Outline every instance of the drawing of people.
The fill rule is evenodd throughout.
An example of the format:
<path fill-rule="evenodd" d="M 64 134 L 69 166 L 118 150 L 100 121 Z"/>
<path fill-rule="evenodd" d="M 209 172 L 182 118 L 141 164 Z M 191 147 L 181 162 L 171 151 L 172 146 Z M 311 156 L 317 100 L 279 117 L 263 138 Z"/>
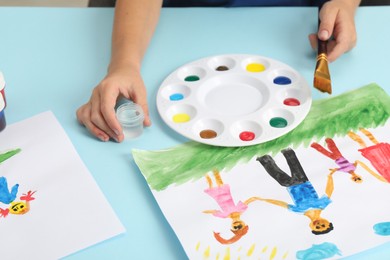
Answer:
<path fill-rule="evenodd" d="M 202 213 L 207 213 L 220 218 L 231 218 L 232 222 L 231 226 L 231 230 L 235 235 L 229 239 L 225 239 L 220 236 L 220 233 L 214 232 L 214 236 L 219 243 L 224 244 L 231 244 L 237 241 L 248 232 L 248 225 L 244 224 L 246 223 L 240 219 L 241 215 L 247 210 L 249 204 L 257 199 L 254 197 L 249 199 L 244 202 L 239 201 L 236 205 L 234 202 L 230 191 L 230 187 L 228 184 L 224 184 L 221 178 L 220 174 L 218 170 L 214 170 L 213 172 L 216 183 L 216 186 L 213 186 L 212 179 L 206 174 L 206 179 L 208 183 L 208 188 L 203 191 L 211 196 L 218 204 L 221 210 L 206 210 Z"/>
<path fill-rule="evenodd" d="M 14 201 L 17 195 L 18 190 L 19 186 L 20 185 L 16 184 L 11 188 L 11 191 L 9 190 L 7 180 L 5 177 L 0 177 L 0 202 L 4 203 L 5 204 L 9 204 Z"/>
<path fill-rule="evenodd" d="M 26 213 L 30 210 L 30 203 L 28 203 L 36 198 L 32 197 L 32 196 L 35 192 L 30 191 L 29 190 L 27 194 L 23 194 L 20 198 L 21 201 L 16 201 L 12 202 L 8 208 L 4 209 L 0 208 L 0 217 L 7 217 L 9 213 L 11 214 L 22 215 Z"/>
<path fill-rule="evenodd" d="M 310 227 L 313 234 L 318 235 L 327 233 L 333 230 L 333 224 L 320 216 L 322 211 L 331 203 L 330 198 L 333 192 L 334 187 L 332 173 L 329 174 L 327 184 L 324 195 L 320 198 L 311 183 L 308 179 L 295 153 L 292 149 L 286 149 L 281 151 L 287 161 L 289 167 L 291 172 L 291 176 L 287 174 L 278 167 L 272 157 L 268 155 L 265 155 L 257 158 L 271 177 L 275 179 L 280 185 L 286 187 L 294 203 L 295 204 L 289 204 L 283 201 L 270 199 L 258 198 L 257 199 L 279 206 L 286 208 L 297 213 L 302 213 L 310 219 Z"/>
<path fill-rule="evenodd" d="M 17 195 L 19 184 L 15 184 L 9 191 L 7 180 L 5 177 L 0 177 L 0 202 L 4 203 L 5 204 L 9 204 L 14 201 Z M 2 163 L 11 157 L 15 155 L 21 151 L 21 149 L 15 149 L 0 154 L 0 164 Z"/>
<path fill-rule="evenodd" d="M 360 128 L 359 130 L 375 145 L 367 146 L 366 144 L 360 136 L 355 133 L 351 131 L 347 134 L 350 138 L 358 143 L 362 148 L 358 150 L 362 155 L 364 157 L 369 161 L 378 172 L 379 174 L 374 172 L 370 172 L 373 176 L 380 180 L 384 182 L 390 183 L 390 144 L 388 143 L 378 142 L 374 136 L 366 129 Z"/>
<path fill-rule="evenodd" d="M 334 172 L 339 171 L 347 173 L 351 175 L 351 179 L 356 183 L 360 183 L 363 181 L 362 180 L 361 176 L 357 175 L 355 172 L 358 162 L 363 168 L 367 169 L 368 168 L 364 163 L 359 161 L 355 161 L 354 163 L 349 162 L 341 153 L 337 147 L 333 139 L 329 138 L 326 138 L 325 141 L 328 147 L 329 151 L 319 144 L 315 142 L 311 143 L 311 147 L 315 149 L 324 155 L 334 160 L 336 162 L 335 163 L 340 167 L 330 170 Z"/>

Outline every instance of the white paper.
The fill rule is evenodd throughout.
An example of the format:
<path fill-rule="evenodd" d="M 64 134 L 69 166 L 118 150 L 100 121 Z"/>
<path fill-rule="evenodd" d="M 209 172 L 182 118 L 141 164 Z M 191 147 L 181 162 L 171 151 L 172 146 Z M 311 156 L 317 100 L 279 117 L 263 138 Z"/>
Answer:
<path fill-rule="evenodd" d="M 9 191 L 15 184 L 19 184 L 17 196 L 14 201 L 24 201 L 20 198 L 23 193 L 35 192 L 32 196 L 34 200 L 29 201 L 30 210 L 23 215 L 9 214 L 0 218 L 0 245 L 1 259 L 31 259 L 31 255 L 40 260 L 61 258 L 124 232 L 124 228 L 86 167 L 81 160 L 67 135 L 51 112 L 45 112 L 21 122 L 9 125 L 0 134 L 0 154 L 19 148 L 20 152 L 0 163 L 0 177 L 7 179 Z M 0 208 L 6 209 L 12 205 L 0 202 Z"/>
<path fill-rule="evenodd" d="M 178 185 L 173 185 L 162 191 L 152 191 L 164 214 L 176 233 L 190 259 L 301 259 L 305 256 L 309 259 L 335 259 L 354 254 L 390 241 L 390 234 L 379 235 L 374 232 L 374 224 L 383 223 L 390 227 L 390 183 L 380 181 L 358 165 L 355 172 L 363 177 L 363 183 L 354 183 L 348 173 L 338 171 L 333 174 L 334 188 L 330 204 L 321 212 L 321 216 L 333 223 L 334 229 L 326 234 L 314 235 L 309 226 L 310 221 L 308 217 L 279 206 L 261 201 L 255 201 L 249 204 L 247 209 L 240 217 L 249 226 L 248 233 L 232 244 L 223 245 L 214 238 L 213 232 L 220 232 L 221 237 L 228 238 L 234 236 L 230 229 L 232 220 L 228 217 L 223 219 L 203 212 L 207 210 L 220 210 L 219 204 L 203 191 L 209 186 L 206 177 L 199 180 Z M 292 199 L 286 188 L 282 186 L 269 175 L 259 161 L 253 158 L 250 162 L 238 165 L 228 172 L 221 172 L 220 175 L 224 183 L 229 185 L 234 202 L 243 201 L 254 196 L 283 201 L 292 204 Z M 311 183 L 320 197 L 325 194 L 329 169 L 338 167 L 334 160 L 330 159 L 313 148 L 301 146 L 293 149 Z M 376 171 L 372 164 L 361 155 L 359 144 L 347 136 L 332 138 L 342 154 L 352 163 L 358 160 L 363 162 L 371 169 Z M 390 122 L 384 126 L 369 130 L 379 142 L 389 143 L 390 137 Z M 287 173 L 291 172 L 283 155 L 279 153 L 272 157 L 278 166 Z M 368 146 L 373 145 L 365 135 L 358 131 L 357 133 L 365 141 Z M 208 175 L 215 184 L 213 173 L 209 171 Z M 321 139 L 320 144 L 327 148 L 325 142 Z"/>

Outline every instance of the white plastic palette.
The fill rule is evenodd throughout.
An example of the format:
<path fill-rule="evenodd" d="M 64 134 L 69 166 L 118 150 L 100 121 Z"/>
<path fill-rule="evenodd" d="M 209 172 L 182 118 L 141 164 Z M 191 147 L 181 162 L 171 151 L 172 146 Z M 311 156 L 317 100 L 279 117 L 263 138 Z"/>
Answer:
<path fill-rule="evenodd" d="M 296 71 L 284 63 L 262 56 L 233 54 L 235 55 L 223 55 L 204 58 L 182 66 L 169 75 L 160 86 L 157 96 L 157 106 L 159 113 L 167 125 L 185 137 L 203 143 L 218 146 L 227 146 L 231 147 L 252 145 L 262 143 L 284 135 L 299 125 L 306 116 L 311 106 L 311 89 L 303 77 Z"/>

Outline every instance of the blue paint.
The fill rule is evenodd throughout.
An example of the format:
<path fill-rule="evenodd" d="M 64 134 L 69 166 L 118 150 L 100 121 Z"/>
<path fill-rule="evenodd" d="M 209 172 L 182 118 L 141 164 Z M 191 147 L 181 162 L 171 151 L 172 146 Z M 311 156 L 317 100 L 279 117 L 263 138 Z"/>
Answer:
<path fill-rule="evenodd" d="M 273 84 L 282 85 L 288 85 L 292 83 L 291 79 L 285 76 L 279 76 L 275 78 L 274 78 L 273 82 L 275 83 Z"/>
<path fill-rule="evenodd" d="M 317 260 L 324 259 L 332 257 L 334 257 L 336 254 L 341 256 L 341 252 L 334 243 L 325 242 L 316 246 L 315 243 L 312 247 L 304 250 L 297 251 L 296 253 L 296 257 L 297 259 L 310 260 Z"/>
<path fill-rule="evenodd" d="M 9 191 L 7 181 L 5 177 L 0 177 L 0 202 L 4 203 L 5 204 L 9 204 L 15 200 L 18 190 L 19 185 L 17 184 L 16 184 L 12 187 L 11 192 Z"/>
<path fill-rule="evenodd" d="M 176 93 L 171 95 L 170 95 L 169 99 L 172 101 L 176 101 L 181 100 L 184 98 L 184 95 L 180 93 Z"/>
<path fill-rule="evenodd" d="M 374 225 L 373 228 L 376 234 L 383 236 L 389 236 L 390 234 L 390 222 L 382 222 Z"/>

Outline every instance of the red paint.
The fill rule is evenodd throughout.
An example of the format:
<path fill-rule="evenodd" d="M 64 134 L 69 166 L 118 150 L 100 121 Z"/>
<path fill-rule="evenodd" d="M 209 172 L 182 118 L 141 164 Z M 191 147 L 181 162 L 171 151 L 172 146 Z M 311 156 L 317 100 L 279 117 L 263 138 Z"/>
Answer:
<path fill-rule="evenodd" d="M 249 131 L 244 131 L 240 133 L 239 138 L 243 141 L 250 141 L 254 139 L 255 138 L 255 134 L 253 132 Z"/>
<path fill-rule="evenodd" d="M 298 106 L 300 105 L 300 101 L 298 99 L 292 98 L 287 98 L 283 101 L 284 105 L 291 106 Z"/>

